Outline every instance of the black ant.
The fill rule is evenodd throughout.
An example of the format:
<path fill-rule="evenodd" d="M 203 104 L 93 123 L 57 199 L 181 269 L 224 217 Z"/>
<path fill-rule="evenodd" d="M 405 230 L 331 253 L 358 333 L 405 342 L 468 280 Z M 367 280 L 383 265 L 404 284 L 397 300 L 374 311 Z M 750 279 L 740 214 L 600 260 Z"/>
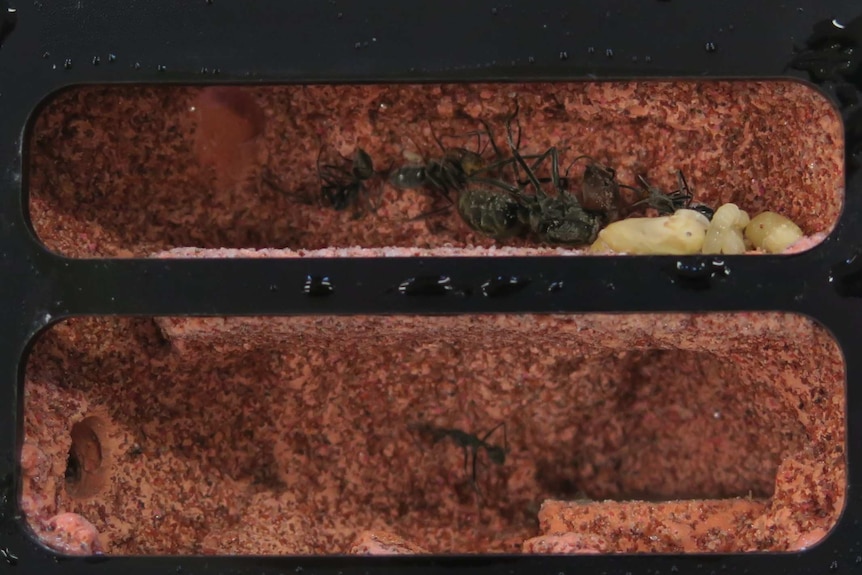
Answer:
<path fill-rule="evenodd" d="M 480 120 L 485 131 L 472 132 L 480 138 L 484 133 L 493 149 L 497 160 L 486 164 L 482 154 L 483 150 L 472 152 L 463 148 L 445 148 L 435 134 L 434 138 L 445 154 L 441 162 L 433 161 L 424 166 L 407 166 L 395 172 L 391 180 L 396 187 L 408 184 L 412 187 L 428 185 L 442 196 L 448 204 L 441 209 L 430 212 L 421 217 L 449 209 L 453 204 L 466 224 L 482 234 L 495 239 L 503 239 L 524 234 L 527 230 L 527 211 L 521 188 L 528 184 L 513 185 L 497 179 L 505 166 L 512 165 L 516 184 L 518 179 L 518 173 L 514 157 L 505 158 L 497 146 L 490 126 L 484 120 Z M 519 108 L 516 100 L 515 111 L 505 120 L 508 127 L 518 114 Z M 452 200 L 449 191 L 458 192 L 457 202 Z M 527 159 L 542 158 L 545 155 L 527 155 Z M 520 145 L 520 132 L 519 128 L 516 147 Z"/>
<path fill-rule="evenodd" d="M 325 147 L 321 147 L 317 159 L 317 171 L 321 183 L 320 192 L 320 199 L 322 204 L 331 206 L 335 210 L 341 211 L 352 205 L 357 207 L 357 218 L 361 213 L 360 200 L 365 191 L 365 182 L 373 177 L 375 173 L 372 159 L 369 154 L 359 147 L 355 149 L 352 158 L 340 157 L 343 161 L 342 165 L 322 164 L 321 160 Z"/>
<path fill-rule="evenodd" d="M 520 194 L 527 211 L 527 220 L 529 228 L 541 241 L 554 244 L 579 245 L 592 243 L 597 236 L 600 228 L 600 218 L 586 211 L 575 196 L 568 191 L 560 180 L 559 169 L 558 150 L 553 146 L 537 158 L 532 167 L 527 165 L 524 157 L 519 152 L 512 133 L 510 120 L 507 124 L 507 141 L 512 155 L 516 162 L 515 166 L 524 170 L 530 183 L 535 191 L 535 195 Z M 551 180 L 556 196 L 546 194 L 534 170 L 548 158 L 551 162 Z"/>
<path fill-rule="evenodd" d="M 585 211 L 600 216 L 604 225 L 611 223 L 620 219 L 620 188 L 631 188 L 618 182 L 615 169 L 598 162 L 592 157 L 588 155 L 580 155 L 572 161 L 563 176 L 557 175 L 559 189 L 569 192 L 575 196 Z M 583 174 L 580 188 L 575 188 L 568 174 L 574 164 L 585 159 L 588 162 Z M 538 178 L 540 182 L 546 182 L 547 179 Z M 534 163 L 533 170 L 538 166 Z"/>
<path fill-rule="evenodd" d="M 443 154 L 441 158 L 429 160 L 422 164 L 409 164 L 393 171 L 389 178 L 390 184 L 399 189 L 415 189 L 425 187 L 434 190 L 452 203 L 451 193 L 459 190 L 466 186 L 469 178 L 476 173 L 485 169 L 485 162 L 482 156 L 483 150 L 477 148 L 476 152 L 460 147 L 447 148 L 432 129 L 432 135 Z M 472 132 L 467 135 L 475 135 L 481 140 L 481 132 Z"/>
<path fill-rule="evenodd" d="M 434 444 L 448 437 L 453 443 L 464 450 L 464 468 L 466 473 L 472 455 L 472 463 L 471 484 L 478 496 L 482 499 L 482 494 L 477 482 L 477 470 L 478 454 L 480 450 L 484 449 L 490 461 L 498 465 L 503 465 L 508 451 L 505 422 L 501 422 L 480 437 L 480 436 L 457 429 L 438 427 L 427 424 L 414 424 L 409 427 L 423 433 L 430 435 Z M 492 434 L 501 427 L 503 431 L 503 446 L 490 444 L 488 440 Z"/>
<path fill-rule="evenodd" d="M 392 172 L 389 179 L 391 185 L 399 189 L 415 189 L 423 187 L 431 189 L 444 197 L 450 205 L 455 204 L 451 196 L 451 192 L 460 192 L 471 183 L 487 183 L 495 185 L 501 182 L 492 178 L 505 166 L 515 163 L 512 158 L 505 158 L 497 146 L 489 125 L 484 119 L 478 119 L 484 129 L 470 132 L 464 136 L 477 136 L 477 152 L 461 147 L 446 147 L 431 126 L 431 134 L 442 153 L 442 158 L 427 161 L 423 164 L 409 164 Z M 489 143 L 493 149 L 496 159 L 489 164 L 484 157 L 484 151 Z M 516 99 L 514 112 L 507 118 L 507 123 L 517 116 L 520 107 Z M 481 141 L 483 135 L 487 137 L 487 144 L 482 148 Z M 520 130 L 517 140 L 520 144 Z M 528 158 L 533 158 L 538 156 L 524 156 Z"/>
<path fill-rule="evenodd" d="M 641 188 L 640 192 L 645 193 L 647 196 L 628 207 L 630 211 L 640 206 L 647 206 L 656 209 L 660 215 L 671 215 L 679 209 L 692 209 L 699 212 L 711 220 L 714 213 L 713 209 L 703 204 L 693 204 L 693 195 L 681 170 L 677 170 L 678 188 L 672 192 L 666 193 L 656 187 L 650 186 L 644 176 L 639 175 L 638 178 Z"/>

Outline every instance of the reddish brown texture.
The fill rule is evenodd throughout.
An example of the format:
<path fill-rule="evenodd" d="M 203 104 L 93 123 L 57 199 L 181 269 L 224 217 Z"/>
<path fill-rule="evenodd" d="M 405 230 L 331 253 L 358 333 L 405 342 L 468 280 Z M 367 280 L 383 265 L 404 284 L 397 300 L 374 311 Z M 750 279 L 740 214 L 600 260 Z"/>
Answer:
<path fill-rule="evenodd" d="M 205 168 L 211 168 L 215 173 L 215 187 L 222 188 L 232 186 L 241 181 L 258 163 L 259 138 L 265 129 L 265 119 L 263 111 L 249 93 L 237 86 L 203 88 L 190 110 L 197 113 L 197 126 L 194 136 L 195 140 L 194 149 L 198 163 Z"/>
<path fill-rule="evenodd" d="M 407 221 L 430 210 L 432 199 L 426 192 L 399 192 L 384 184 L 383 174 L 368 184 L 381 208 L 356 219 L 351 209 L 341 212 L 318 206 L 320 185 L 314 163 L 323 144 L 348 157 L 358 145 L 368 150 L 381 173 L 405 163 L 405 154 L 441 155 L 430 133 L 458 135 L 482 128 L 479 119 L 490 121 L 501 147 L 503 122 L 518 98 L 525 154 L 560 145 L 564 167 L 578 154 L 588 153 L 616 168 L 621 182 L 634 185 L 636 174 L 646 174 L 652 183 L 665 188 L 675 185 L 675 171 L 682 168 L 699 201 L 715 205 L 732 200 L 751 215 L 767 210 L 778 211 L 796 221 L 807 235 L 831 230 L 843 204 L 843 142 L 840 118 L 827 100 L 804 84 L 791 82 L 628 82 L 540 84 L 228 87 L 84 87 L 60 93 L 37 118 L 30 143 L 30 214 L 36 231 L 49 248 L 73 256 L 139 256 L 175 247 L 316 249 L 348 246 L 434 248 L 496 245 L 494 241 L 473 232 L 451 211 L 415 221 Z M 474 138 L 445 138 L 446 145 L 476 147 Z M 578 178 L 583 165 L 577 164 L 569 175 Z M 508 245 L 529 246 L 524 240 L 511 240 Z"/>
<path fill-rule="evenodd" d="M 840 351 L 824 330 L 801 316 L 749 314 L 395 317 L 75 319 L 54 326 L 35 344 L 26 373 L 24 477 L 27 521 L 45 539 L 49 519 L 57 513 L 74 512 L 91 521 L 115 554 L 349 553 L 368 531 L 403 538 L 403 548 L 441 552 L 563 551 L 570 552 L 783 550 L 811 545 L 811 533 L 824 533 L 834 524 L 844 502 L 844 372 Z M 63 480 L 73 425 L 94 414 L 104 422 L 101 439 L 111 449 L 110 480 L 91 498 L 71 498 Z M 504 465 L 496 465 L 480 450 L 475 493 L 461 448 L 447 439 L 435 443 L 414 430 L 419 423 L 480 434 L 505 421 L 508 451 Z M 487 440 L 502 446 L 499 432 Z"/>
<path fill-rule="evenodd" d="M 768 504 L 760 500 L 739 499 L 668 502 L 662 503 L 605 501 L 588 503 L 574 502 L 546 501 L 539 514 L 540 528 L 544 535 L 524 543 L 526 552 L 555 552 L 559 537 L 574 534 L 589 534 L 604 544 L 596 547 L 601 551 L 630 552 L 691 552 L 695 551 L 726 552 L 750 551 L 762 548 L 754 542 L 751 525 L 757 518 L 768 512 Z"/>
<path fill-rule="evenodd" d="M 351 547 L 349 553 L 361 555 L 394 555 L 407 554 L 428 553 L 425 549 L 409 542 L 399 536 L 390 533 L 379 531 L 373 532 L 367 531 L 361 533 Z"/>
<path fill-rule="evenodd" d="M 49 520 L 43 538 L 43 542 L 53 549 L 69 555 L 88 555 L 99 554 L 104 551 L 98 532 L 92 523 L 76 513 L 62 513 Z"/>

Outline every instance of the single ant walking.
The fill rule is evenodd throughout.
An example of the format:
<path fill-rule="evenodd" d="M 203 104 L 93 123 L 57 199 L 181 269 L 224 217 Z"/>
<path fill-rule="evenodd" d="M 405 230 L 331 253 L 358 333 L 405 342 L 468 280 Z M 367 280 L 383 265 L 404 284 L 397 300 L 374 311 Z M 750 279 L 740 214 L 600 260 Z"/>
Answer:
<path fill-rule="evenodd" d="M 409 427 L 421 433 L 429 435 L 432 439 L 432 444 L 448 438 L 456 445 L 464 450 L 464 468 L 466 473 L 472 457 L 471 485 L 481 499 L 482 495 L 477 482 L 477 465 L 479 452 L 484 449 L 490 461 L 498 465 L 504 465 L 507 449 L 507 443 L 505 422 L 501 422 L 481 436 L 463 431 L 458 429 L 439 427 L 423 423 L 410 425 Z M 501 427 L 503 431 L 503 446 L 495 445 L 487 442 L 491 435 Z"/>

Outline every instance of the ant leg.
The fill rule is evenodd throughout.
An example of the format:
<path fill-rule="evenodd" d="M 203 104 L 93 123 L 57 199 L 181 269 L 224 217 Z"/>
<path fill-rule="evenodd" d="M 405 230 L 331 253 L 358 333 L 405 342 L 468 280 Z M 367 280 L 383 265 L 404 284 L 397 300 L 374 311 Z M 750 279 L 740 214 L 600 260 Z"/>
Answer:
<path fill-rule="evenodd" d="M 572 160 L 567 169 L 567 174 L 569 169 L 576 163 L 584 159 L 589 160 L 589 162 L 593 163 L 597 163 L 594 158 L 588 155 L 584 154 L 583 154 L 579 156 Z"/>
<path fill-rule="evenodd" d="M 402 223 L 410 223 L 421 220 L 434 215 L 445 212 L 451 209 L 455 204 L 454 200 L 446 194 L 441 192 L 440 195 L 442 197 L 448 202 L 448 205 L 424 213 L 414 217 L 406 220 L 402 220 L 401 224 Z"/>
<path fill-rule="evenodd" d="M 488 431 L 480 440 L 482 444 L 486 444 L 489 437 L 498 429 L 502 427 L 504 436 L 504 449 L 506 445 L 506 427 L 505 422 L 501 422 L 495 426 Z"/>
<path fill-rule="evenodd" d="M 499 180 L 488 178 L 471 178 L 471 183 L 489 185 L 513 194 L 517 194 L 522 190 L 518 187 Z"/>
<path fill-rule="evenodd" d="M 481 156 L 484 151 L 481 140 L 482 131 L 477 130 L 472 132 L 468 132 L 466 136 L 475 135 L 477 139 L 477 143 L 476 147 L 477 153 Z"/>
<path fill-rule="evenodd" d="M 324 200 L 323 202 L 324 190 L 331 185 L 324 177 L 322 172 L 321 159 L 325 145 L 321 145 L 317 156 L 316 163 L 318 177 L 320 181 L 320 192 L 317 196 L 317 202 L 320 208 L 324 207 Z"/>
<path fill-rule="evenodd" d="M 491 128 L 487 121 L 483 119 L 478 120 L 483 126 L 485 128 L 485 132 L 488 137 L 488 140 L 494 151 L 496 157 L 498 161 L 503 159 L 503 155 L 502 153 L 496 144 Z"/>
<path fill-rule="evenodd" d="M 680 186 L 678 191 L 680 192 L 683 199 L 683 208 L 688 208 L 693 200 L 693 195 L 690 190 L 683 174 L 682 170 L 677 170 L 677 174 L 678 184 Z"/>
<path fill-rule="evenodd" d="M 443 154 L 445 155 L 446 149 L 441 140 L 435 132 L 432 125 L 430 120 L 428 120 L 429 127 L 432 136 L 435 141 L 440 148 Z"/>
<path fill-rule="evenodd" d="M 556 147 L 550 147 L 547 153 L 549 153 L 551 158 L 551 173 L 552 183 L 555 190 L 558 194 L 562 192 L 560 184 L 558 151 L 557 151 Z"/>
<path fill-rule="evenodd" d="M 478 483 L 477 472 L 478 450 L 478 446 L 474 445 L 471 449 L 472 455 L 472 467 L 471 484 L 479 499 L 481 502 L 483 500 L 483 496 Z M 466 453 L 466 447 L 465 450 Z"/>
<path fill-rule="evenodd" d="M 423 219 L 435 215 L 449 211 L 452 207 L 452 205 L 448 205 L 441 208 L 436 209 L 419 215 L 415 217 L 405 220 L 401 223 L 409 223 Z"/>
<path fill-rule="evenodd" d="M 516 97 L 515 102 L 515 108 L 511 115 L 507 118 L 506 122 L 507 142 L 513 153 L 513 160 L 515 155 L 514 152 L 520 151 L 522 132 L 520 123 L 517 119 L 519 112 L 519 102 Z M 518 161 L 512 163 L 515 182 L 519 182 L 520 178 L 518 170 Z M 517 139 L 513 144 L 512 129 L 512 124 L 513 120 L 517 125 Z"/>
<path fill-rule="evenodd" d="M 532 168 L 528 166 L 523 158 L 518 151 L 512 139 L 511 130 L 507 130 L 507 139 L 513 155 L 516 161 L 526 173 L 529 180 L 535 189 L 537 196 L 544 196 L 545 192 L 542 190 L 541 185 Z M 553 158 L 556 154 L 556 148 L 549 148 L 545 153 L 540 156 L 538 160 L 534 163 L 534 167 L 538 166 L 543 160 L 549 156 Z"/>

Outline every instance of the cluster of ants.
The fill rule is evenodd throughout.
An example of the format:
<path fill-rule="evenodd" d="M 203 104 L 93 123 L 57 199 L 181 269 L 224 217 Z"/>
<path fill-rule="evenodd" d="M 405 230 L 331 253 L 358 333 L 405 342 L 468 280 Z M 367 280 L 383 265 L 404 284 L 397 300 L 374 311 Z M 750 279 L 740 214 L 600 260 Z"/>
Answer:
<path fill-rule="evenodd" d="M 541 154 L 522 154 L 520 150 L 521 130 L 516 121 L 518 111 L 517 102 L 515 110 L 505 121 L 507 153 L 500 150 L 487 122 L 479 120 L 485 130 L 471 132 L 466 136 L 486 136 L 494 152 L 494 158 L 489 160 L 483 156 L 484 150 L 473 151 L 460 147 L 446 147 L 431 130 L 442 155 L 438 158 L 409 163 L 388 172 L 388 182 L 399 190 L 419 189 L 431 192 L 444 206 L 420 217 L 454 207 L 467 225 L 482 234 L 495 239 L 530 237 L 544 243 L 562 245 L 581 245 L 593 243 L 602 227 L 647 207 L 652 207 L 661 215 L 672 215 L 677 209 L 689 208 L 697 210 L 711 219 L 714 210 L 705 205 L 693 203 L 693 196 L 681 171 L 677 172 L 678 187 L 668 193 L 649 185 L 643 176 L 638 176 L 638 187 L 627 186 L 617 181 L 615 170 L 599 163 L 587 155 L 578 156 L 561 175 L 558 148 L 551 147 Z M 343 210 L 352 206 L 360 213 L 362 201 L 367 201 L 366 183 L 376 174 L 371 156 L 361 148 L 356 148 L 351 158 L 342 157 L 340 163 L 323 163 L 319 153 L 317 164 L 321 202 L 337 210 Z M 587 161 L 580 186 L 576 187 L 568 176 L 570 168 L 579 161 Z M 639 199 L 626 206 L 622 203 L 620 192 L 622 188 L 633 190 Z"/>

